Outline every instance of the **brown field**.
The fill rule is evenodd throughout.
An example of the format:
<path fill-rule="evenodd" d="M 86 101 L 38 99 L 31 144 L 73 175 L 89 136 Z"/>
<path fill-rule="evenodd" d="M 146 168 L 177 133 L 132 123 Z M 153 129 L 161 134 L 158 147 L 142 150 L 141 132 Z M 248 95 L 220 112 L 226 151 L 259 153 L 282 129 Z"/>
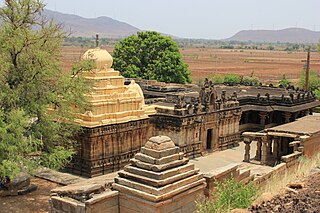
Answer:
<path fill-rule="evenodd" d="M 276 80 L 281 79 L 284 74 L 290 79 L 298 79 L 305 62 L 301 61 L 306 59 L 306 52 L 293 52 L 289 53 L 285 51 L 253 50 L 231 50 L 223 49 L 201 48 L 183 48 L 181 51 L 185 62 L 188 64 L 191 71 L 191 76 L 194 83 L 198 82 L 198 80 L 216 74 L 228 74 L 232 73 L 242 75 L 251 75 L 252 73 L 265 83 L 277 81 Z M 63 59 L 63 64 L 65 69 L 70 69 L 73 63 L 78 60 L 82 54 L 87 49 L 79 47 L 62 47 Z M 315 53 L 311 53 L 311 60 L 319 60 L 317 61 L 311 62 L 311 69 L 318 71 L 320 70 L 320 58 L 319 54 L 314 52 Z M 110 52 L 112 52 L 113 47 L 104 47 Z"/>

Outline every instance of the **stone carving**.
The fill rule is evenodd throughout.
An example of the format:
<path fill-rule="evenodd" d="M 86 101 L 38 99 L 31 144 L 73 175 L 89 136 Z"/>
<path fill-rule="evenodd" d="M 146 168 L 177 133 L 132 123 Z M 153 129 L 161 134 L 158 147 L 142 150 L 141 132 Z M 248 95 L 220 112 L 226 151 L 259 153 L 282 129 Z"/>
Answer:
<path fill-rule="evenodd" d="M 221 96 L 221 101 L 223 104 L 226 100 L 226 92 L 227 91 L 223 90 Z"/>
<path fill-rule="evenodd" d="M 260 96 L 261 96 L 259 92 L 257 95 L 257 100 L 259 101 L 260 100 Z"/>
<path fill-rule="evenodd" d="M 270 95 L 271 94 L 267 93 L 265 95 L 267 99 L 268 102 L 270 99 Z"/>

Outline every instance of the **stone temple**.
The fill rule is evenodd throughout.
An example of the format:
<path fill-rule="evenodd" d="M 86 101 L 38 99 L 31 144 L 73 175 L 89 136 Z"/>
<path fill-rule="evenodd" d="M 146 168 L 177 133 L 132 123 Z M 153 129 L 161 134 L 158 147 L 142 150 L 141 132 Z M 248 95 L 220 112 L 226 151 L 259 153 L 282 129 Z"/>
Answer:
<path fill-rule="evenodd" d="M 267 87 L 216 87 L 207 79 L 202 86 L 170 84 L 147 80 L 138 80 L 126 79 L 117 71 L 111 68 L 113 60 L 110 54 L 105 50 L 97 48 L 88 50 L 82 58 L 95 60 L 97 67 L 89 72 L 83 73 L 84 77 L 94 85 L 88 97 L 88 110 L 83 114 L 78 116 L 77 122 L 82 126 L 83 131 L 77 138 L 79 145 L 79 150 L 72 162 L 67 168 L 68 171 L 84 176 L 91 177 L 117 171 L 127 165 L 130 161 L 141 149 L 149 138 L 159 135 L 169 136 L 179 148 L 185 157 L 194 158 L 209 152 L 231 148 L 238 145 L 241 132 L 252 130 L 260 130 L 293 121 L 298 118 L 312 113 L 312 109 L 320 105 L 312 93 L 298 90 Z"/>

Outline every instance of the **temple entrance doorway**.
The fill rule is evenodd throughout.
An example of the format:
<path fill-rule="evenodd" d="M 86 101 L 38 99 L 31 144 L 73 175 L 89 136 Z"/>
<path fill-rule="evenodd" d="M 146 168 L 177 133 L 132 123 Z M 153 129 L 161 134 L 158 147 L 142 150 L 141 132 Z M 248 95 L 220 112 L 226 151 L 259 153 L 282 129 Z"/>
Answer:
<path fill-rule="evenodd" d="M 213 130 L 212 129 L 208 129 L 207 132 L 206 148 L 207 149 L 212 149 L 212 134 Z"/>

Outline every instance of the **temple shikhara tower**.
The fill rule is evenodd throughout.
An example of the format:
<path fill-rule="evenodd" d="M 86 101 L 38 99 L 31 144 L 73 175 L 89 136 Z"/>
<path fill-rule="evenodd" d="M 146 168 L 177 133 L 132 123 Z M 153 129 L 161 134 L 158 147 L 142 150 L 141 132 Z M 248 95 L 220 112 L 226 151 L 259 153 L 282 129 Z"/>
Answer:
<path fill-rule="evenodd" d="M 90 72 L 84 73 L 84 77 L 94 83 L 91 94 L 88 94 L 89 100 L 89 110 L 79 118 L 79 122 L 81 126 L 90 127 L 94 127 L 104 125 L 123 123 L 129 121 L 140 120 L 148 117 L 143 109 L 144 103 L 144 98 L 140 86 L 133 81 L 129 86 L 124 86 L 124 78 L 116 71 L 112 68 L 111 68 L 113 60 L 110 54 L 105 50 L 99 48 L 87 50 L 83 56 L 84 59 L 91 59 L 96 61 L 96 68 Z"/>
<path fill-rule="evenodd" d="M 107 51 L 99 48 L 91 49 L 84 53 L 83 59 L 95 60 L 96 68 L 91 71 L 83 73 L 84 77 L 93 83 L 92 91 L 88 95 L 88 108 L 86 112 L 80 115 L 76 122 L 82 126 L 84 131 L 78 138 L 81 147 L 73 162 L 69 167 L 74 173 L 86 176 L 94 176 L 99 174 L 103 174 L 117 170 L 127 163 L 134 154 L 138 152 L 143 144 L 140 143 L 147 140 L 148 136 L 148 117 L 146 110 L 151 108 L 145 107 L 143 94 L 140 86 L 133 81 L 128 86 L 124 85 L 124 78 L 116 71 L 112 68 L 113 58 Z"/>

